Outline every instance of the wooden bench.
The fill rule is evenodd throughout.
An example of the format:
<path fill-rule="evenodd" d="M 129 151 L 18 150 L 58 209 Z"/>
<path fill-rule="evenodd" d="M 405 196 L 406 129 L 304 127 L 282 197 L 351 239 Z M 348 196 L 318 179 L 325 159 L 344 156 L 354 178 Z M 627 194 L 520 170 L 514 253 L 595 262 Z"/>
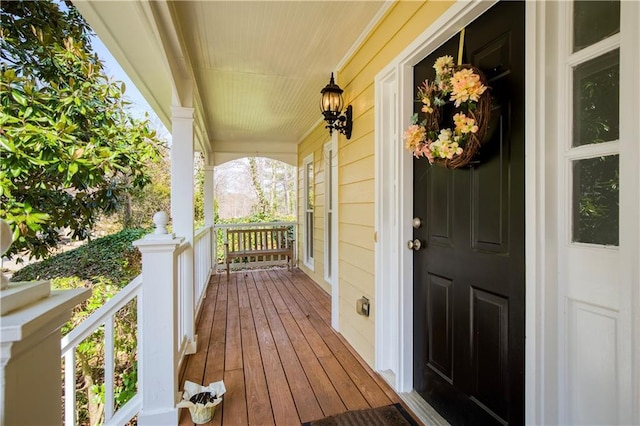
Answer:
<path fill-rule="evenodd" d="M 288 269 L 291 269 L 293 261 L 293 247 L 295 239 L 289 239 L 289 230 L 286 226 L 277 228 L 253 229 L 227 229 L 225 247 L 225 258 L 227 278 L 229 277 L 230 268 L 230 264 L 232 260 L 237 258 L 244 259 L 263 257 L 261 258 L 286 256 Z"/>

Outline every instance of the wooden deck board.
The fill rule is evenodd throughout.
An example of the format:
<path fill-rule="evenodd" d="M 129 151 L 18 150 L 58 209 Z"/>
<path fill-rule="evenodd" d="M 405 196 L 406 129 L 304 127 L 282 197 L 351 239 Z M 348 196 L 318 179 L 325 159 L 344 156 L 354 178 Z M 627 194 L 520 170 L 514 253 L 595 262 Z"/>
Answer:
<path fill-rule="evenodd" d="M 286 304 L 280 304 L 280 308 L 276 308 L 276 300 L 283 301 L 278 292 L 273 281 L 268 276 L 260 275 L 264 282 L 258 289 L 272 334 L 285 372 L 290 390 L 301 421 L 304 422 L 317 419 L 322 417 L 322 411 L 314 395 L 309 382 L 282 322 L 281 315 L 291 317 Z"/>
<path fill-rule="evenodd" d="M 252 311 L 253 307 L 242 309 L 240 314 L 242 334 L 242 353 L 238 355 L 242 357 L 245 377 L 246 394 L 249 424 L 274 424 L 273 417 L 261 354 L 255 325 Z"/>
<path fill-rule="evenodd" d="M 324 342 L 331 350 L 333 354 L 345 368 L 351 378 L 358 387 L 371 406 L 381 406 L 390 404 L 391 400 L 387 397 L 386 393 L 379 393 L 380 386 L 365 369 L 362 361 L 356 358 L 330 326 L 330 314 L 328 319 L 322 314 L 322 310 L 316 310 L 311 301 L 306 298 L 303 291 L 297 291 L 300 286 L 287 286 L 291 291 L 294 298 L 301 307 L 303 311 L 309 312 L 309 323 L 311 323 Z M 303 280 L 298 276 L 293 283 L 299 283 Z M 309 292 L 308 285 L 304 289 Z"/>
<path fill-rule="evenodd" d="M 236 370 L 242 368 L 242 357 L 238 355 L 242 352 L 238 297 L 237 274 L 231 277 L 231 284 L 228 288 L 227 322 L 226 327 L 225 366 L 225 370 Z"/>
<path fill-rule="evenodd" d="M 224 402 L 224 422 L 226 426 L 233 425 L 244 426 L 248 424 L 247 411 L 247 407 L 245 395 L 245 383 L 244 370 L 240 369 L 236 370 L 224 371 L 224 381 L 227 391 L 223 398 Z M 220 404 L 220 412 L 222 406 Z"/>
<path fill-rule="evenodd" d="M 218 406 L 210 425 L 294 425 L 354 409 L 383 406 L 400 400 L 386 383 L 369 368 L 341 336 L 330 327 L 330 296 L 299 270 L 272 269 L 267 271 L 241 271 L 232 273 L 228 281 L 221 274 L 212 276 L 197 327 L 198 339 L 198 352 L 186 358 L 184 372 L 181 378 L 181 390 L 184 379 L 206 384 L 223 379 L 227 388 L 222 404 Z M 193 425 L 187 410 L 180 410 L 180 426 Z"/>
<path fill-rule="evenodd" d="M 203 379 L 204 367 L 205 367 L 211 334 L 211 329 L 213 325 L 213 316 L 215 308 L 217 293 L 219 287 L 217 284 L 220 275 L 212 277 L 212 285 L 207 289 L 206 298 L 203 304 L 196 330 L 197 338 L 197 348 L 204 348 L 191 356 L 190 362 L 185 367 L 180 380 L 182 384 L 186 380 L 196 383 L 201 383 Z"/>
<path fill-rule="evenodd" d="M 300 422 L 294 402 L 293 397 L 286 378 L 281 360 L 277 350 L 273 335 L 266 316 L 265 300 L 258 295 L 259 289 L 263 285 L 260 281 L 259 275 L 254 275 L 254 284 L 248 283 L 250 297 L 258 339 L 263 364 L 269 392 L 274 419 L 276 424 L 296 424 Z"/>

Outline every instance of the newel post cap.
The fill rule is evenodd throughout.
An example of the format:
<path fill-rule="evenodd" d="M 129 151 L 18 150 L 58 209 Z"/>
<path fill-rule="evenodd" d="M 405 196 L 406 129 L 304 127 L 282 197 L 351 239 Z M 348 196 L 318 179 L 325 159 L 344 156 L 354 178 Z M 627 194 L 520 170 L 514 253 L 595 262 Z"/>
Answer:
<path fill-rule="evenodd" d="M 159 211 L 154 214 L 153 219 L 154 224 L 155 228 L 154 234 L 158 235 L 169 234 L 166 227 L 169 222 L 169 215 L 163 211 Z"/>
<path fill-rule="evenodd" d="M 178 245 L 185 239 L 181 237 L 176 237 L 174 233 L 169 233 L 167 229 L 167 225 L 169 221 L 169 216 L 165 211 L 160 211 L 154 214 L 153 219 L 155 229 L 153 233 L 148 234 L 142 238 L 133 242 L 133 245 L 137 247 L 145 246 L 164 245 Z"/>

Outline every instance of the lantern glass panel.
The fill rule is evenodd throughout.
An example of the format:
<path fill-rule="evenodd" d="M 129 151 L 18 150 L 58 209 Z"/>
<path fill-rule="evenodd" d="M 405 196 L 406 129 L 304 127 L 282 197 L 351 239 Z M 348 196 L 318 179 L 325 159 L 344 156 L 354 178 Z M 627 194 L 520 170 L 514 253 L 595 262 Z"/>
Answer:
<path fill-rule="evenodd" d="M 326 91 L 328 92 L 323 93 L 322 98 L 322 102 L 321 106 L 323 112 L 331 111 L 332 112 L 341 112 L 343 106 L 343 102 L 342 97 L 339 93 Z"/>

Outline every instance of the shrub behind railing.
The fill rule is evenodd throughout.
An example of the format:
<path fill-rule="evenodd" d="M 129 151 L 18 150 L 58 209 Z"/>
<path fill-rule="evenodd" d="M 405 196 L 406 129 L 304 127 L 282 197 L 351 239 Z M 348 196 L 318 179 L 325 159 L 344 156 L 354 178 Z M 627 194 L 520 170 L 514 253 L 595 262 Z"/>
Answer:
<path fill-rule="evenodd" d="M 140 398 L 137 398 L 137 342 L 138 330 L 137 313 L 141 293 L 142 277 L 138 276 L 62 338 L 61 345 L 61 355 L 64 360 L 63 412 L 65 425 L 109 423 L 124 424 L 133 418 L 140 408 Z"/>

